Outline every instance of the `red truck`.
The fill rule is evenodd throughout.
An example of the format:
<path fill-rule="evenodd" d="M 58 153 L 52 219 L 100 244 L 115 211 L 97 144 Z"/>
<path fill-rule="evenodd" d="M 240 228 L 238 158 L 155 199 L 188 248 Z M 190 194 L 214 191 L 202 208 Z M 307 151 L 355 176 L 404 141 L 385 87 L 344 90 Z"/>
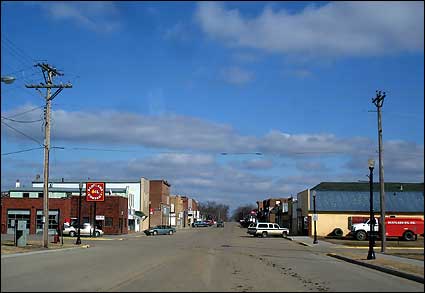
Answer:
<path fill-rule="evenodd" d="M 385 217 L 386 229 L 386 237 L 398 237 L 403 239 L 407 241 L 417 240 L 417 235 L 424 234 L 424 220 L 421 218 L 395 217 Z M 350 233 L 358 240 L 365 240 L 368 236 L 370 229 L 370 224 L 368 218 L 364 223 L 352 224 Z M 374 231 L 378 231 L 380 225 L 378 223 L 379 218 L 375 218 L 376 222 L 374 227 Z M 380 234 L 379 232 L 378 238 Z"/>

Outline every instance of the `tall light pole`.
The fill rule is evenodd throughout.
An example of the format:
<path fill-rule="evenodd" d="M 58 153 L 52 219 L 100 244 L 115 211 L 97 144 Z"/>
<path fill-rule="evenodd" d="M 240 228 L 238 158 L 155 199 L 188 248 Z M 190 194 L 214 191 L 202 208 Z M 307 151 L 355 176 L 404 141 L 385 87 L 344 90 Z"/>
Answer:
<path fill-rule="evenodd" d="M 368 260 L 373 259 L 375 259 L 375 254 L 373 249 L 374 243 L 374 228 L 375 222 L 373 206 L 373 172 L 375 161 L 371 158 L 368 162 L 370 172 L 369 176 L 370 196 L 370 216 L 369 220 L 370 226 L 369 245 L 369 249 L 367 258 Z"/>
<path fill-rule="evenodd" d="M 380 193 L 380 211 L 381 215 L 380 219 L 381 231 L 381 252 L 385 254 L 386 246 L 386 237 L 385 214 L 385 202 L 384 179 L 384 171 L 382 153 L 382 126 L 381 111 L 386 93 L 376 90 L 376 97 L 372 99 L 372 103 L 374 103 L 377 108 L 378 116 L 378 133 L 379 155 L 379 171 Z"/>
<path fill-rule="evenodd" d="M 313 214 L 314 230 L 314 239 L 313 244 L 318 244 L 317 237 L 316 220 L 317 222 L 316 205 L 316 190 L 313 190 L 313 210 L 314 208 Z"/>
<path fill-rule="evenodd" d="M 81 202 L 82 192 L 83 184 L 81 181 L 79 184 L 79 196 L 78 213 L 78 234 L 77 238 L 76 245 L 80 245 L 81 243 L 80 233 L 81 221 Z"/>

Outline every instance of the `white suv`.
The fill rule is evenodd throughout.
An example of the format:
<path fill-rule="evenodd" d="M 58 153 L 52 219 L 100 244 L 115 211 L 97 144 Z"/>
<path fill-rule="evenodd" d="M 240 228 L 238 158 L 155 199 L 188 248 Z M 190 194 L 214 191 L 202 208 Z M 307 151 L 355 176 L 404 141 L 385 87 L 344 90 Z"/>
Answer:
<path fill-rule="evenodd" d="M 256 237 L 262 236 L 264 238 L 270 236 L 278 236 L 286 238 L 289 233 L 289 229 L 280 227 L 278 224 L 274 223 L 264 223 L 258 222 L 260 223 L 253 223 L 249 225 L 247 233 L 252 235 Z"/>

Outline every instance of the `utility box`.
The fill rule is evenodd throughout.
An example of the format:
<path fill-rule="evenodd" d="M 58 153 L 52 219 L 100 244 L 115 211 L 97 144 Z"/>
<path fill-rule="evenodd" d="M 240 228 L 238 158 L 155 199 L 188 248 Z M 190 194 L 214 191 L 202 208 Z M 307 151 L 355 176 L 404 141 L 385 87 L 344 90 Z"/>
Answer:
<path fill-rule="evenodd" d="M 25 247 L 27 244 L 27 240 L 26 225 L 26 221 L 24 220 L 20 220 L 16 221 L 18 222 L 16 229 L 16 240 L 15 242 L 18 247 Z"/>

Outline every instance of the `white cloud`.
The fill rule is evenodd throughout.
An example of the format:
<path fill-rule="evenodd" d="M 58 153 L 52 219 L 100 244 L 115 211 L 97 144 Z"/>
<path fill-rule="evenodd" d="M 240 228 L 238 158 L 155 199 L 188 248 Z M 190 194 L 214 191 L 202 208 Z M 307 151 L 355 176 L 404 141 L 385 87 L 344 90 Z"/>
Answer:
<path fill-rule="evenodd" d="M 105 1 L 74 1 L 65 2 L 57 1 L 50 2 L 33 2 L 34 4 L 39 5 L 42 9 L 48 13 L 49 17 L 55 20 L 69 20 L 82 27 L 98 32 L 105 33 L 113 32 L 119 30 L 122 25 L 120 18 L 118 9 L 113 2 Z"/>
<path fill-rule="evenodd" d="M 226 203 L 236 206 L 241 203 L 251 203 L 271 195 L 289 196 L 324 181 L 355 181 L 363 178 L 367 171 L 367 159 L 371 156 L 377 160 L 376 143 L 368 138 L 355 137 L 351 138 L 340 138 L 331 134 L 290 134 L 275 130 L 271 131 L 263 136 L 245 136 L 240 134 L 230 126 L 190 117 L 173 115 L 165 116 L 147 116 L 115 111 L 99 111 L 96 116 L 86 112 L 70 112 L 62 110 L 53 110 L 52 145 L 69 147 L 64 150 L 55 150 L 51 166 L 51 177 L 80 178 L 131 178 L 142 176 L 151 179 L 164 178 L 172 184 L 172 192 L 185 193 L 198 199 L 220 198 Z M 402 141 L 384 141 L 385 182 L 394 181 L 419 182 L 424 180 L 424 145 Z M 26 160 L 20 160 L 15 156 L 5 156 L 2 160 L 2 188 L 8 188 L 14 185 L 16 179 L 29 182 L 37 174 L 43 174 L 41 150 L 37 157 Z M 120 159 L 93 153 L 93 160 L 77 159 L 80 154 L 71 148 L 78 145 L 125 149 L 130 146 L 150 147 L 159 153 L 149 156 L 145 153 L 120 154 Z M 240 162 L 219 160 L 221 152 L 255 152 L 263 152 L 264 157 L 246 160 Z M 29 139 L 1 125 L 2 141 L 33 144 Z M 18 129 L 42 140 L 41 125 L 21 124 Z M 40 118 L 40 111 L 32 111 L 17 118 L 24 120 L 31 120 Z M 35 107 L 27 105 L 12 111 L 2 112 L 2 116 L 6 117 Z M 334 159 L 345 165 L 325 169 L 323 159 L 330 162 Z M 286 161 L 284 167 L 279 163 L 282 158 Z"/>
<path fill-rule="evenodd" d="M 251 82 L 254 78 L 254 74 L 251 72 L 236 66 L 232 66 L 224 69 L 221 72 L 221 76 L 223 80 L 224 81 L 231 84 L 238 85 L 242 85 Z"/>
<path fill-rule="evenodd" d="M 251 159 L 253 160 L 234 161 L 230 162 L 231 165 L 238 168 L 250 170 L 262 170 L 271 169 L 273 166 L 273 161 L 269 159 Z"/>
<path fill-rule="evenodd" d="M 196 13 L 196 17 L 203 31 L 212 38 L 226 42 L 229 46 L 260 49 L 270 52 L 335 56 L 350 56 L 379 55 L 403 51 L 412 52 L 423 52 L 424 42 L 424 2 L 365 2 L 333 2 L 320 5 L 310 5 L 298 13 L 292 13 L 284 9 L 274 10 L 268 5 L 257 17 L 245 17 L 236 9 L 226 9 L 221 2 L 199 2 Z"/>
<path fill-rule="evenodd" d="M 174 39 L 176 40 L 185 41 L 189 40 L 190 36 L 189 29 L 186 25 L 181 22 L 178 22 L 164 32 L 164 38 L 170 40 Z"/>
<path fill-rule="evenodd" d="M 326 171 L 329 169 L 321 162 L 315 161 L 297 161 L 296 163 L 296 167 L 300 170 L 309 172 Z"/>

